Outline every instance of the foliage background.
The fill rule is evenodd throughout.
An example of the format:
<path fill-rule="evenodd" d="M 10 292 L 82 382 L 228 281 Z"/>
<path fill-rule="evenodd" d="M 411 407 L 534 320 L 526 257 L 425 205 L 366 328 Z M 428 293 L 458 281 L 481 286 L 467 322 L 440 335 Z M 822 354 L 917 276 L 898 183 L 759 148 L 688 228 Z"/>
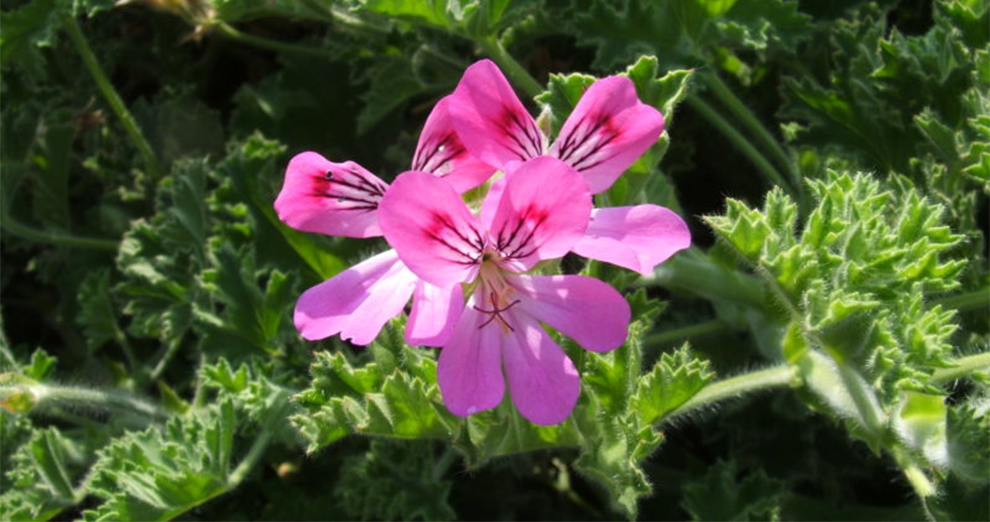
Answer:
<path fill-rule="evenodd" d="M 618 519 L 990 519 L 987 230 L 990 177 L 990 22 L 985 1 L 796 2 L 780 0 L 595 0 L 499 1 L 147 0 L 115 5 L 107 0 L 4 0 L 0 16 L 2 251 L 0 519 Z M 289 315 L 298 293 L 368 255 L 381 245 L 294 232 L 279 223 L 271 207 L 289 156 L 313 149 L 336 161 L 352 158 L 388 181 L 408 166 L 418 131 L 434 102 L 453 88 L 467 64 L 487 55 L 500 63 L 532 108 L 559 126 L 592 76 L 628 73 L 644 99 L 667 115 L 667 133 L 598 204 L 658 203 L 676 209 L 690 222 L 697 246 L 642 280 L 603 265 L 570 263 L 627 290 L 635 318 L 629 343 L 611 356 L 584 355 L 564 344 L 583 372 L 583 399 L 573 418 L 559 428 L 535 429 L 504 406 L 464 423 L 443 410 L 436 389 L 434 351 L 404 346 L 395 324 L 367 349 L 332 340 L 308 344 L 297 337 Z"/>

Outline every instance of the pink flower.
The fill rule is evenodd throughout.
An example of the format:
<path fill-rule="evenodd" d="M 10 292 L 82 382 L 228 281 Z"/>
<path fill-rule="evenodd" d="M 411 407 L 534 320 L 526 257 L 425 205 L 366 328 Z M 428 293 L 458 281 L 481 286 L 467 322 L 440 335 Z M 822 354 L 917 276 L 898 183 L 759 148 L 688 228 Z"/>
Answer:
<path fill-rule="evenodd" d="M 598 80 L 588 88 L 565 123 L 553 144 L 548 147 L 547 141 L 496 65 L 487 59 L 469 66 L 456 89 L 450 104 L 454 127 L 468 150 L 478 158 L 508 173 L 522 161 L 545 154 L 559 158 L 582 174 L 594 194 L 604 191 L 658 139 L 664 128 L 664 118 L 657 110 L 639 101 L 632 81 L 625 77 L 615 76 Z M 682 219 L 669 209 L 650 204 L 631 207 L 595 208 L 585 236 L 574 244 L 573 251 L 582 256 L 618 265 L 645 275 L 678 251 L 690 247 L 690 232 Z M 501 191 L 503 181 L 499 180 L 492 186 L 492 191 Z"/>
<path fill-rule="evenodd" d="M 414 305 L 413 316 L 407 324 L 406 338 L 411 342 L 430 341 L 437 333 L 428 321 L 442 314 L 436 307 L 440 306 L 430 285 L 420 280 L 401 263 L 394 251 L 388 251 L 371 258 L 304 292 L 297 303 L 294 316 L 295 325 L 305 339 L 322 339 L 339 333 L 356 344 L 367 344 L 373 340 L 387 321 L 400 314 L 414 292 L 418 303 L 430 303 Z M 314 152 L 303 152 L 292 158 L 287 168 L 283 187 L 275 202 L 275 209 L 283 222 L 299 230 L 337 236 L 365 238 L 382 235 L 378 220 L 378 205 L 389 185 L 355 162 L 334 163 Z M 424 126 L 413 159 L 412 168 L 445 179 L 457 192 L 464 192 L 484 182 L 495 169 L 481 162 L 467 152 L 453 129 L 448 109 L 450 96 L 437 103 Z M 431 315 L 418 313 L 425 307 L 431 307 Z"/>
<path fill-rule="evenodd" d="M 629 305 L 615 289 L 596 279 L 575 275 L 538 276 L 522 274 L 545 260 L 562 257 L 584 236 L 591 213 L 591 193 L 579 172 L 555 158 L 540 157 L 521 164 L 510 173 L 502 191 L 488 193 L 484 207 L 495 210 L 474 215 L 450 185 L 424 172 L 405 172 L 395 181 L 381 201 L 379 219 L 384 235 L 408 268 L 435 288 L 444 313 L 433 321 L 445 325 L 438 367 L 438 382 L 448 409 L 461 417 L 496 407 L 503 398 L 507 378 L 511 399 L 521 414 L 534 423 L 545 425 L 560 423 L 571 413 L 580 392 L 578 373 L 571 361 L 540 324 L 545 323 L 589 350 L 602 351 L 614 350 L 625 341 L 630 315 Z M 461 287 L 469 288 L 470 297 L 464 306 Z"/>

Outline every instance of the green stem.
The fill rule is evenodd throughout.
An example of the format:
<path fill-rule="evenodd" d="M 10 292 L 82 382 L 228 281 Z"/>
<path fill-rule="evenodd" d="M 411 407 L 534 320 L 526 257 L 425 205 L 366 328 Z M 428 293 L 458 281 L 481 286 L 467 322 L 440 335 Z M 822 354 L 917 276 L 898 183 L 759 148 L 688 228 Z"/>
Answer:
<path fill-rule="evenodd" d="M 737 397 L 744 394 L 775 388 L 790 386 L 796 377 L 797 373 L 795 368 L 789 365 L 780 365 L 766 369 L 747 373 L 712 383 L 708 385 L 683 404 L 668 415 L 668 417 L 681 415 L 699 409 L 707 407 L 716 402 Z"/>
<path fill-rule="evenodd" d="M 266 428 L 259 435 L 255 440 L 245 457 L 230 474 L 227 480 L 228 488 L 232 489 L 238 485 L 257 464 L 267 448 L 273 436 L 272 431 Z"/>
<path fill-rule="evenodd" d="M 784 168 L 795 187 L 800 187 L 800 179 L 792 161 L 775 138 L 769 131 L 756 117 L 753 113 L 732 91 L 716 73 L 698 75 L 704 83 L 708 86 L 712 94 L 721 101 L 738 120 L 745 125 L 777 162 L 779 167 Z"/>
<path fill-rule="evenodd" d="M 36 242 L 96 250 L 117 251 L 120 242 L 114 240 L 77 236 L 72 235 L 40 230 L 19 222 L 8 215 L 4 212 L 0 218 L 0 228 L 14 235 Z"/>
<path fill-rule="evenodd" d="M 710 300 L 726 301 L 761 310 L 764 306 L 763 285 L 759 280 L 751 276 L 730 270 L 714 263 L 704 254 L 694 248 L 679 254 L 658 267 L 654 272 L 651 281 L 663 287 L 690 292 Z"/>
<path fill-rule="evenodd" d="M 968 376 L 977 371 L 990 371 L 990 352 L 985 352 L 979 354 L 963 357 L 948 362 L 953 365 L 948 368 L 939 369 L 931 375 L 930 382 L 934 384 L 941 384 L 949 382 Z"/>
<path fill-rule="evenodd" d="M 281 52 L 292 53 L 307 56 L 332 60 L 337 58 L 325 49 L 294 44 L 273 40 L 266 38 L 243 32 L 224 22 L 220 22 L 214 26 L 220 34 L 234 40 L 261 48 Z"/>
<path fill-rule="evenodd" d="M 657 333 L 647 336 L 644 342 L 645 346 L 663 346 L 682 339 L 688 339 L 707 335 L 727 329 L 729 325 L 720 319 L 714 319 L 700 323 Z"/>
<path fill-rule="evenodd" d="M 181 339 L 173 339 L 168 346 L 164 354 L 150 374 L 150 378 L 152 381 L 156 381 L 160 378 L 171 361 L 178 352 L 181 345 Z"/>
<path fill-rule="evenodd" d="M 439 482 L 446 474 L 449 468 L 455 461 L 458 455 L 452 446 L 447 446 L 444 452 L 438 461 L 434 464 L 431 475 L 433 482 Z"/>
<path fill-rule="evenodd" d="M 718 130 L 745 156 L 754 164 L 760 174 L 772 185 L 777 185 L 793 194 L 793 189 L 761 152 L 752 145 L 736 128 L 696 94 L 687 96 L 687 103 Z"/>
<path fill-rule="evenodd" d="M 134 414 L 145 419 L 149 422 L 155 422 L 165 420 L 168 416 L 159 406 L 152 402 L 125 392 L 117 391 L 110 391 L 80 387 L 64 386 L 37 383 L 29 385 L 29 391 L 34 396 L 36 406 L 41 408 L 63 406 L 71 408 L 88 409 L 109 409 L 124 413 Z"/>
<path fill-rule="evenodd" d="M 75 18 L 70 15 L 63 15 L 62 19 L 68 33 L 83 61 L 107 102 L 123 124 L 126 131 L 139 150 L 144 160 L 146 169 L 151 178 L 156 181 L 164 177 L 164 172 L 149 143 L 138 126 L 134 118 L 111 83 L 84 36 Z"/>
<path fill-rule="evenodd" d="M 941 306 L 945 308 L 963 311 L 990 306 L 990 287 L 985 287 L 978 290 L 935 300 L 930 304 Z"/>
<path fill-rule="evenodd" d="M 508 76 L 516 86 L 523 90 L 530 98 L 535 97 L 543 92 L 543 88 L 528 71 L 511 56 L 501 43 L 497 36 L 487 36 L 476 41 L 481 48 L 495 61 Z"/>

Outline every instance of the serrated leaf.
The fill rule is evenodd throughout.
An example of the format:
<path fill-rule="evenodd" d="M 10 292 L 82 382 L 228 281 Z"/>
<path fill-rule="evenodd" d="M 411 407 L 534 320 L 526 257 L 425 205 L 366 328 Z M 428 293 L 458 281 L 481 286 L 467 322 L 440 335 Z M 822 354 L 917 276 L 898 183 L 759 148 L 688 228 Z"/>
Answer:
<path fill-rule="evenodd" d="M 631 400 L 631 408 L 639 414 L 641 425 L 648 426 L 660 421 L 667 415 L 695 395 L 711 381 L 713 374 L 709 369 L 708 361 L 696 359 L 685 346 L 672 353 L 664 353 L 652 369 L 638 380 L 634 394 Z"/>
<path fill-rule="evenodd" d="M 735 461 L 719 461 L 709 468 L 703 479 L 685 485 L 682 507 L 689 512 L 694 520 L 730 520 L 734 521 L 775 519 L 780 516 L 781 502 L 784 486 L 782 482 L 769 477 L 761 470 L 743 475 L 737 468 Z"/>
<path fill-rule="evenodd" d="M 116 440 L 99 452 L 99 458 L 93 466 L 90 481 L 91 491 L 105 500 L 97 509 L 83 512 L 85 520 L 169 520 L 233 487 L 228 478 L 230 472 L 234 430 L 237 422 L 233 405 L 227 400 L 217 406 L 206 410 L 199 410 L 171 419 L 165 427 L 130 433 Z"/>
<path fill-rule="evenodd" d="M 106 269 L 92 272 L 83 282 L 79 291 L 80 312 L 77 321 L 83 327 L 90 350 L 94 351 L 100 348 L 106 343 L 117 340 L 122 334 L 117 323 L 117 312 L 111 299 L 109 284 L 110 273 Z"/>

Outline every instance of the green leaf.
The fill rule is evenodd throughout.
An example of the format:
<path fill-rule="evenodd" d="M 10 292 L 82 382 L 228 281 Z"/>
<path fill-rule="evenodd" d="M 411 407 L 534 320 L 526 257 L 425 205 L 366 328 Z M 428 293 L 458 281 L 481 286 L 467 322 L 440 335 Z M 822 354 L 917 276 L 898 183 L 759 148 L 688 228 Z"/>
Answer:
<path fill-rule="evenodd" d="M 650 425 L 662 420 L 668 414 L 673 411 L 692 397 L 712 380 L 714 374 L 710 371 L 708 361 L 695 358 L 685 346 L 672 353 L 664 353 L 651 371 L 639 378 L 631 402 L 631 409 L 640 414 L 640 425 Z"/>
<path fill-rule="evenodd" d="M 84 449 L 79 447 L 55 427 L 36 431 L 30 439 L 12 454 L 13 467 L 8 474 L 13 479 L 15 490 L 0 494 L 0 516 L 8 520 L 46 520 L 55 516 L 65 508 L 81 500 L 81 492 L 77 492 L 74 482 L 81 478 L 81 474 L 75 464 Z"/>
<path fill-rule="evenodd" d="M 364 0 L 361 4 L 362 9 L 378 13 L 393 18 L 403 19 L 438 28 L 447 28 L 451 26 L 450 9 L 461 6 L 458 0 L 427 0 L 423 1 L 409 0 Z"/>
<path fill-rule="evenodd" d="M 195 410 L 185 415 L 171 419 L 163 429 L 153 428 L 140 432 L 132 432 L 115 440 L 98 453 L 99 457 L 92 469 L 89 485 L 92 492 L 105 501 L 94 510 L 87 510 L 83 514 L 85 520 L 169 520 L 227 491 L 233 486 L 228 480 L 231 464 L 236 418 L 233 405 L 227 400 L 220 404 L 207 410 Z"/>
<path fill-rule="evenodd" d="M 395 56 L 380 59 L 363 73 L 369 87 L 362 96 L 364 107 L 357 120 L 357 134 L 364 134 L 415 95 L 421 92 L 424 88 L 414 71 L 412 62 L 409 58 L 402 56 Z M 421 2 L 409 2 L 419 6 Z"/>
<path fill-rule="evenodd" d="M 80 286 L 78 297 L 81 306 L 77 322 L 83 327 L 89 349 L 94 352 L 108 342 L 119 340 L 122 335 L 117 322 L 117 311 L 111 299 L 109 284 L 110 274 L 107 269 L 91 272 Z"/>
<path fill-rule="evenodd" d="M 682 507 L 689 512 L 694 520 L 729 520 L 736 521 L 777 519 L 780 515 L 784 484 L 780 481 L 769 477 L 761 470 L 745 474 L 739 472 L 734 461 L 720 461 L 709 468 L 703 479 L 685 485 Z"/>
<path fill-rule="evenodd" d="M 58 0 L 39 0 L 26 4 L 15 10 L 4 11 L 0 16 L 0 23 L 4 28 L 0 41 L 0 62 L 6 68 L 13 64 L 23 68 L 36 77 L 42 76 L 43 59 L 38 51 L 38 47 L 52 47 L 55 43 L 61 24 L 59 17 Z"/>
<path fill-rule="evenodd" d="M 337 504 L 348 518 L 366 520 L 453 520 L 457 518 L 448 500 L 453 484 L 449 479 L 438 477 L 437 466 L 443 465 L 432 455 L 434 446 L 428 442 L 406 443 L 400 444 L 380 439 L 372 441 L 370 449 L 363 454 L 350 457 L 346 460 L 340 472 L 339 487 L 335 488 L 333 494 Z"/>

